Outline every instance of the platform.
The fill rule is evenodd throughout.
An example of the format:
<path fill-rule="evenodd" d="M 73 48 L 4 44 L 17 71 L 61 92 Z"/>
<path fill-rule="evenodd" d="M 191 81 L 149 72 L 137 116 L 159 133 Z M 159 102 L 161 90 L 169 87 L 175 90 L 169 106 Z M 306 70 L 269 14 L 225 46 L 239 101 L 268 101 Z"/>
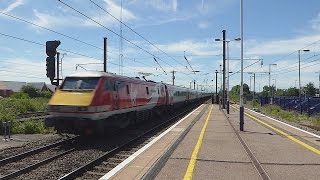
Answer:
<path fill-rule="evenodd" d="M 237 107 L 232 108 L 227 116 L 225 111 L 219 109 L 218 105 L 204 104 L 196 110 L 155 142 L 138 155 L 132 158 L 131 162 L 124 163 L 114 171 L 110 172 L 100 179 L 318 179 L 320 176 L 320 137 L 286 125 L 268 118 L 262 115 L 246 110 L 245 123 L 245 131 L 239 131 L 239 113 L 236 109 Z M 239 140 L 239 135 L 244 143 Z"/>

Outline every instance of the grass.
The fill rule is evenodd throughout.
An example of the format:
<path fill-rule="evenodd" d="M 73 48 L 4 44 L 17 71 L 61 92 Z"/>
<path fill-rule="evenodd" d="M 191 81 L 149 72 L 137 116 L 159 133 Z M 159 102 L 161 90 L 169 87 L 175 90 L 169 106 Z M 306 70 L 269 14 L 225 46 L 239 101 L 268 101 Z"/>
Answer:
<path fill-rule="evenodd" d="M 25 121 L 26 122 L 20 122 L 15 119 L 17 119 L 17 115 L 21 113 L 41 111 L 45 111 L 46 107 L 46 105 L 48 102 L 48 98 L 28 98 L 24 99 L 8 98 L 2 98 L 4 99 L 0 99 L 0 134 L 4 134 L 4 128 L 3 130 L 2 122 L 11 122 L 11 132 L 12 134 L 16 134 L 20 133 L 24 134 L 47 133 L 52 132 L 52 129 L 46 129 L 44 126 L 44 122 L 40 120 L 34 120 L 30 119 Z"/>
<path fill-rule="evenodd" d="M 293 122 L 310 126 L 312 126 L 317 129 L 320 130 L 320 114 L 317 114 L 319 115 L 309 117 L 307 114 L 300 114 L 296 112 L 290 112 L 283 110 L 278 106 L 274 105 L 267 105 L 257 108 L 264 113 L 271 116 L 285 120 L 291 122 Z"/>

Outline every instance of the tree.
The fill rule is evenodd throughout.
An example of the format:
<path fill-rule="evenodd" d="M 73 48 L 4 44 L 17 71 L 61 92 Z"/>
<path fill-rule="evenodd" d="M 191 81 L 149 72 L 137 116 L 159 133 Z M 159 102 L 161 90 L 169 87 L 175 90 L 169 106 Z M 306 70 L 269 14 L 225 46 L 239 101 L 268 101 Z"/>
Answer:
<path fill-rule="evenodd" d="M 240 91 L 240 87 L 242 86 L 238 85 L 235 85 L 237 86 L 233 86 L 229 94 L 231 100 L 234 101 L 238 102 L 239 101 Z M 250 95 L 249 87 L 248 85 L 244 83 L 243 86 L 243 92 L 244 96 Z"/>
<path fill-rule="evenodd" d="M 40 97 L 49 98 L 52 96 L 52 93 L 48 91 L 43 91 L 39 93 Z"/>
<path fill-rule="evenodd" d="M 277 89 L 275 95 L 278 96 L 286 96 L 286 90 L 284 89 Z"/>
<path fill-rule="evenodd" d="M 285 95 L 288 96 L 299 96 L 299 90 L 298 89 L 294 87 L 291 87 L 287 89 Z"/>
<path fill-rule="evenodd" d="M 230 95 L 230 99 L 233 101 L 238 102 L 239 101 L 240 89 L 240 85 L 235 85 L 237 86 L 233 86 L 229 94 Z"/>
<path fill-rule="evenodd" d="M 245 82 L 243 85 L 243 92 L 244 96 L 250 95 L 250 92 L 249 87 Z"/>
<path fill-rule="evenodd" d="M 267 96 L 271 95 L 272 97 L 272 93 L 276 92 L 275 91 L 275 87 L 273 86 L 265 86 L 264 85 L 263 90 L 261 94 L 263 96 Z M 269 95 L 269 91 L 271 91 L 270 93 Z"/>
<path fill-rule="evenodd" d="M 30 85 L 26 85 L 21 88 L 21 92 L 25 93 L 29 95 L 29 97 L 33 98 L 35 97 L 39 97 L 39 93 L 37 89 Z"/>
<path fill-rule="evenodd" d="M 305 95 L 311 96 L 315 96 L 316 92 L 316 88 L 315 88 L 313 83 L 311 82 L 310 82 L 305 86 L 303 87 Z"/>

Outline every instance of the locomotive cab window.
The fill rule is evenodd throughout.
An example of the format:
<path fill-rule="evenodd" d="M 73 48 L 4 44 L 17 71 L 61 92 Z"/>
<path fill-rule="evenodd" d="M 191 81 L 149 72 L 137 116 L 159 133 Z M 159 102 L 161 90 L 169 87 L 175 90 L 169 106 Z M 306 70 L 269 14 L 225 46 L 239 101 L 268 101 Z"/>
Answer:
<path fill-rule="evenodd" d="M 146 87 L 146 93 L 149 94 L 149 89 L 150 88 Z"/>
<path fill-rule="evenodd" d="M 101 77 L 67 77 L 64 81 L 61 87 L 62 90 L 92 90 L 96 89 L 96 87 L 100 78 Z"/>

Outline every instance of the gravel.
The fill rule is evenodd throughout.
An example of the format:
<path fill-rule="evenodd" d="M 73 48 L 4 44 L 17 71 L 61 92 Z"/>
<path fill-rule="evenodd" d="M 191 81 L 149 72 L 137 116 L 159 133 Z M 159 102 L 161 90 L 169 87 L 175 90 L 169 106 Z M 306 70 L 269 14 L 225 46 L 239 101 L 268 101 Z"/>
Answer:
<path fill-rule="evenodd" d="M 25 143 L 22 145 L 14 147 L 10 147 L 2 149 L 1 150 L 0 155 L 0 159 L 2 159 L 28 151 L 43 146 L 68 138 L 67 136 L 62 136 L 55 134 L 51 134 L 49 135 L 43 135 L 41 139 L 40 140 L 36 140 L 29 142 Z M 19 135 L 22 136 L 24 135 Z"/>

